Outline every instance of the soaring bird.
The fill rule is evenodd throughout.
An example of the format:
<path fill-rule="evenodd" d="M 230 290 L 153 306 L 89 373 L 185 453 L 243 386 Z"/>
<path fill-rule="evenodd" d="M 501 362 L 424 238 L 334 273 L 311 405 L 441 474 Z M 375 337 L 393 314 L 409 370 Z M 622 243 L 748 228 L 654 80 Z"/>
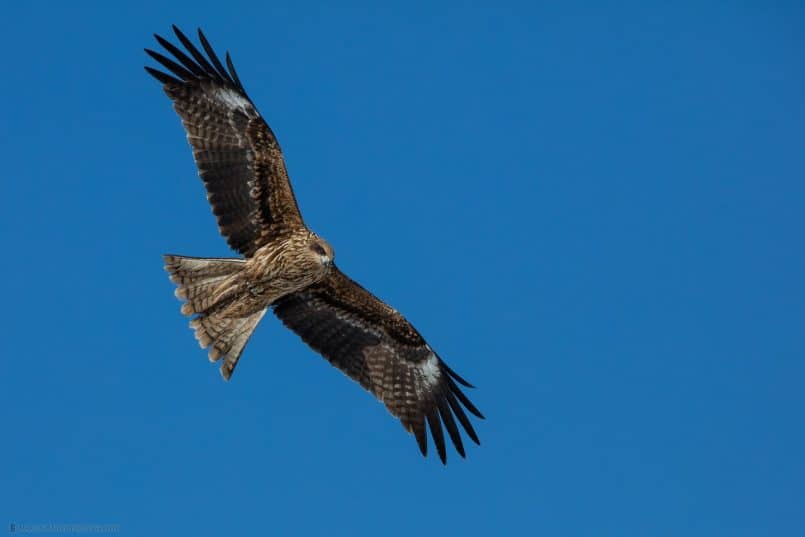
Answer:
<path fill-rule="evenodd" d="M 146 53 L 168 71 L 145 67 L 146 71 L 159 81 L 181 119 L 221 234 L 242 258 L 206 258 L 164 255 L 165 267 L 176 286 L 175 296 L 184 301 L 180 312 L 191 317 L 190 324 L 201 347 L 208 348 L 210 361 L 221 361 L 220 371 L 225 380 L 229 380 L 251 335 L 269 307 L 282 322 L 314 350 L 380 400 L 415 438 L 423 456 L 427 455 L 426 421 L 441 462 L 446 463 L 444 426 L 458 454 L 466 456 L 456 419 L 476 445 L 480 441 L 464 409 L 482 420 L 483 416 L 458 386 L 473 387 L 449 367 L 402 315 L 341 272 L 335 264 L 332 245 L 306 227 L 291 187 L 282 152 L 275 136 L 246 92 L 227 52 L 224 66 L 200 29 L 197 34 L 205 55 L 174 25 L 173 32 L 185 51 L 158 35 L 154 37 L 172 58 L 146 48 Z"/>

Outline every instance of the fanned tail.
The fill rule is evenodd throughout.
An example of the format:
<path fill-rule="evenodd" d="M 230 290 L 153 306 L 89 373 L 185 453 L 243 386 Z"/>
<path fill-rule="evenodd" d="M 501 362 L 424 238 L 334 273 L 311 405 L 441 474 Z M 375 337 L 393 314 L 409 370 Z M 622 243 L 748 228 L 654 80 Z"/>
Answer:
<path fill-rule="evenodd" d="M 184 315 L 198 315 L 189 322 L 195 332 L 195 336 L 202 348 L 210 347 L 209 358 L 214 362 L 224 358 L 221 368 L 221 374 L 227 381 L 231 377 L 238 360 L 258 323 L 265 313 L 265 309 L 246 315 L 233 315 L 238 309 L 239 291 L 233 280 L 242 268 L 245 261 L 240 259 L 227 259 L 199 258 L 171 255 L 164 255 L 165 269 L 169 272 L 171 280 L 178 285 L 175 293 L 178 298 L 186 301 L 182 306 L 181 310 Z"/>

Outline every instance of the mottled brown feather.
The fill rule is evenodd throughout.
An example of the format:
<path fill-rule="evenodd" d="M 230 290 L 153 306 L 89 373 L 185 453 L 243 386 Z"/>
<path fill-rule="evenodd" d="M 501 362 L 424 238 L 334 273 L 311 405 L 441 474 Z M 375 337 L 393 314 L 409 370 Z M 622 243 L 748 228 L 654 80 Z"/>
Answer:
<path fill-rule="evenodd" d="M 446 460 L 443 423 L 458 453 L 464 457 L 464 449 L 453 414 L 474 442 L 480 443 L 460 403 L 479 418 L 484 418 L 455 383 L 457 376 L 437 356 L 438 380 L 434 385 L 426 382 L 422 375 L 422 369 L 429 357 L 435 354 L 416 330 L 403 316 L 334 267 L 329 276 L 321 282 L 280 299 L 273 306 L 274 312 L 286 326 L 295 332 L 312 348 L 383 402 L 391 414 L 399 418 L 406 430 L 414 434 L 423 455 L 427 453 L 426 420 L 440 459 Z"/>
<path fill-rule="evenodd" d="M 289 180 L 281 149 L 273 133 L 248 96 L 236 74 L 231 59 L 227 57 L 227 71 L 201 32 L 199 38 L 206 53 L 207 59 L 178 28 L 173 27 L 177 37 L 189 55 L 157 35 L 157 41 L 177 60 L 147 49 L 148 54 L 168 70 L 170 74 L 148 67 L 146 71 L 162 83 L 185 127 L 198 169 L 207 191 L 208 199 L 217 218 L 220 231 L 232 248 L 247 257 L 282 232 L 304 226 Z"/>

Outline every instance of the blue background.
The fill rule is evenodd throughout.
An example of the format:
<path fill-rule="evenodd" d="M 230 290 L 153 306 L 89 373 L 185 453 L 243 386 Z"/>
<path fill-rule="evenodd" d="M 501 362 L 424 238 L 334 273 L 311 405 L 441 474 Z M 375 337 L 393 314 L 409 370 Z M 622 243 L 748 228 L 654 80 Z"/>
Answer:
<path fill-rule="evenodd" d="M 115 523 L 128 535 L 436 534 L 780 536 L 805 534 L 805 391 L 805 254 L 803 247 L 805 184 L 805 10 L 796 2 L 674 3 L 620 3 L 606 7 L 564 1 L 530 8 L 376 7 L 275 6 L 196 1 L 164 7 L 158 2 L 76 4 L 9 2 L 0 21 L 3 182 L 1 208 L 4 369 L 0 382 L 3 440 L 0 444 L 0 523 Z M 228 385 L 192 339 L 160 260 L 165 251 L 201 256 L 231 256 L 218 233 L 179 122 L 159 87 L 142 69 L 153 31 L 168 36 L 172 22 L 190 32 L 202 25 L 217 50 L 230 50 L 250 95 L 279 136 L 303 213 L 311 227 L 332 242 L 341 268 L 405 314 L 457 371 L 479 386 L 469 394 L 489 419 L 476 424 L 483 446 L 469 446 L 467 461 L 450 451 L 448 465 L 420 457 L 414 440 L 376 401 L 307 348 L 272 316 L 266 316 Z"/>

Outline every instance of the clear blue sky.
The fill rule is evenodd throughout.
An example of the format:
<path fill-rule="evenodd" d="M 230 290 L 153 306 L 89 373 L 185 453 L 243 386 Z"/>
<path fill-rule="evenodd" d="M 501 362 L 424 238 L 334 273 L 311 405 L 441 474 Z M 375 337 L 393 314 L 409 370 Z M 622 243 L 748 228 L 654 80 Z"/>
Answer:
<path fill-rule="evenodd" d="M 568 1 L 516 9 L 433 8 L 406 2 L 389 8 L 271 7 L 193 1 L 162 8 L 159 2 L 5 5 L 1 24 L 2 252 L 4 371 L 0 384 L 3 440 L 0 444 L 0 523 L 116 523 L 126 535 L 391 535 L 714 536 L 805 535 L 805 248 L 805 10 L 796 2 L 674 3 L 617 2 L 607 8 Z M 414 440 L 375 400 L 306 347 L 272 316 L 266 316 L 228 385 L 193 339 L 161 264 L 163 251 L 202 256 L 231 256 L 215 225 L 178 119 L 157 84 L 142 70 L 153 31 L 168 35 L 172 22 L 191 32 L 201 25 L 217 49 L 230 49 L 246 88 L 279 137 L 306 222 L 334 245 L 341 268 L 406 315 L 455 369 L 479 387 L 470 394 L 487 418 L 476 426 L 483 446 L 469 446 L 466 461 L 449 451 L 448 467 L 420 456 Z"/>

